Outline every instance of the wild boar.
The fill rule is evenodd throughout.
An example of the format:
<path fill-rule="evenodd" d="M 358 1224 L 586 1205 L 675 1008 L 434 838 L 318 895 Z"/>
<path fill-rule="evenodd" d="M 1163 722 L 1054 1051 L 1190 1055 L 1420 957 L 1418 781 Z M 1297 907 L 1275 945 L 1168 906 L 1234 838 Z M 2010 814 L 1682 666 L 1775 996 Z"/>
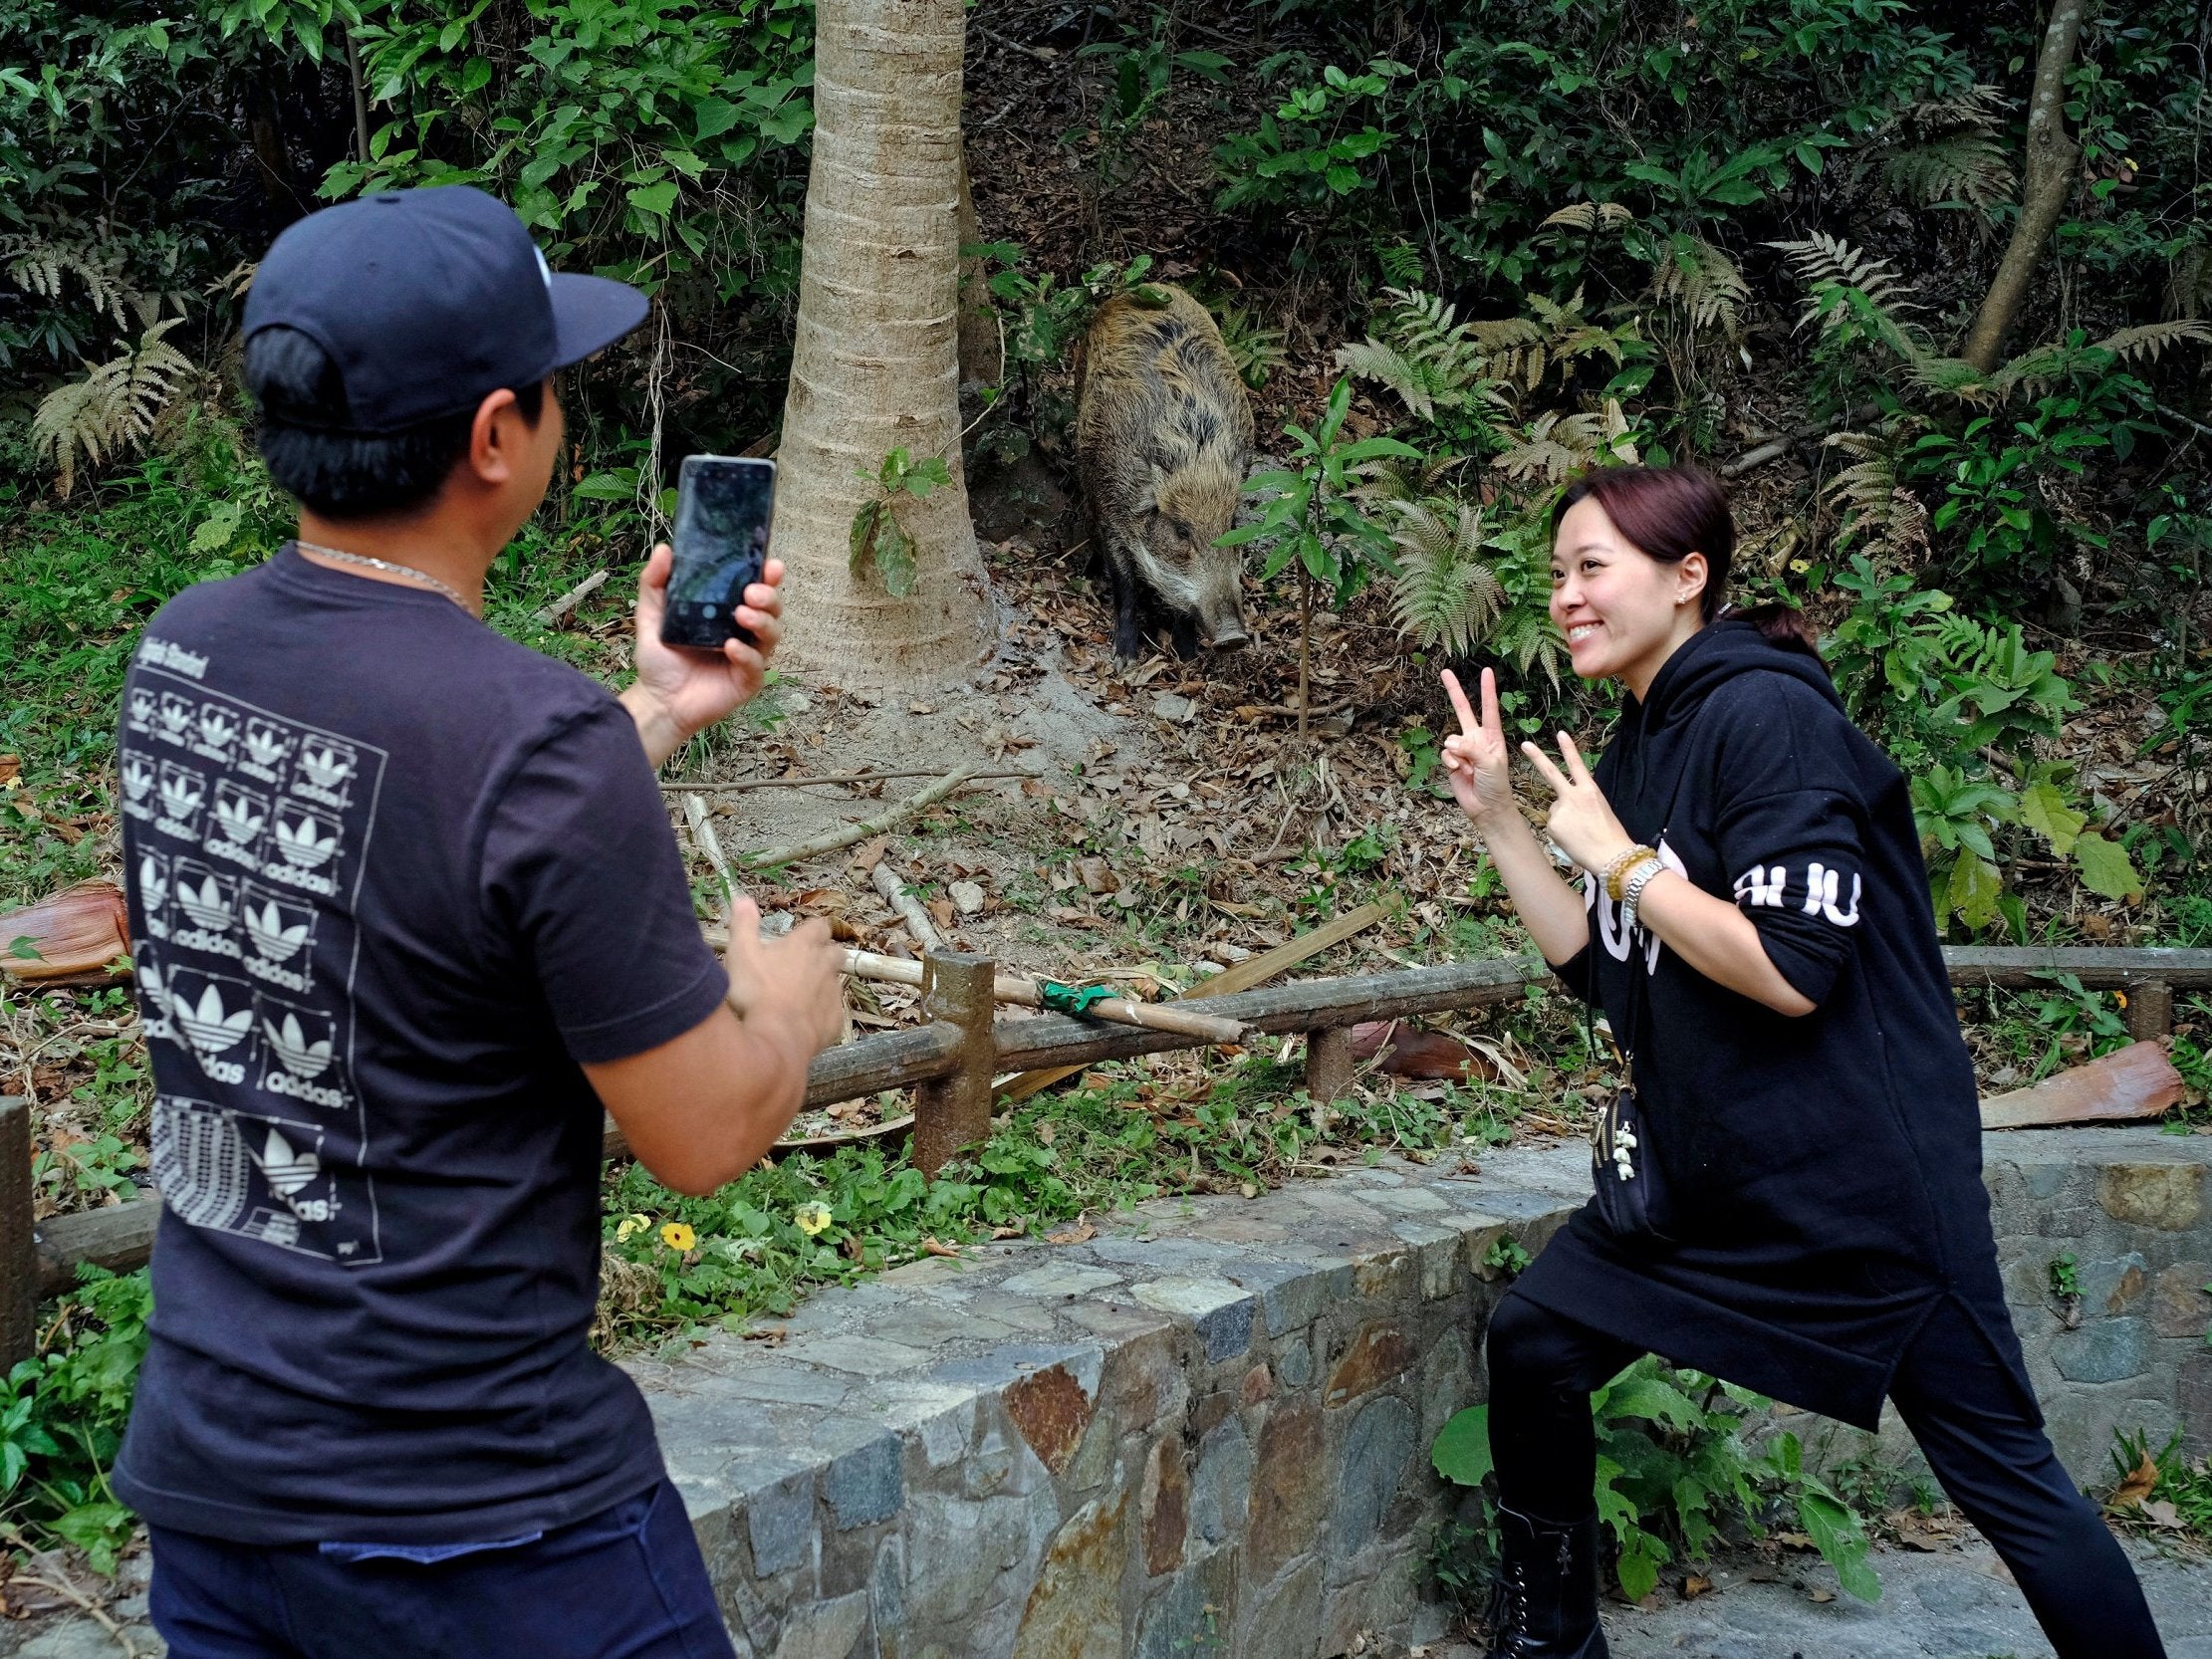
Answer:
<path fill-rule="evenodd" d="M 1242 605 L 1240 550 L 1213 545 L 1233 524 L 1253 448 L 1254 424 L 1247 392 L 1212 316 L 1184 291 L 1167 284 L 1149 284 L 1103 305 L 1088 334 L 1077 424 L 1078 466 L 1115 605 L 1114 652 L 1124 659 L 1138 655 L 1151 617 L 1164 610 L 1177 654 L 1195 655 L 1201 630 L 1216 651 L 1242 648 L 1250 639 Z"/>

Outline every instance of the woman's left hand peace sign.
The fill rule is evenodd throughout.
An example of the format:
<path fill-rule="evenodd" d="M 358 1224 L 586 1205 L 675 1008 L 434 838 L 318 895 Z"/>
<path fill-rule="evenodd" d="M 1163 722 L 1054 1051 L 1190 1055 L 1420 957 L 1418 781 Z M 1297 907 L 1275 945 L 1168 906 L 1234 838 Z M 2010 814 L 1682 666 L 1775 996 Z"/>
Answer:
<path fill-rule="evenodd" d="M 1535 742 L 1523 742 L 1523 753 L 1556 793 L 1545 825 L 1554 841 L 1583 869 L 1601 872 L 1609 862 L 1634 844 L 1594 779 L 1572 737 L 1564 731 L 1557 734 L 1564 773 Z"/>

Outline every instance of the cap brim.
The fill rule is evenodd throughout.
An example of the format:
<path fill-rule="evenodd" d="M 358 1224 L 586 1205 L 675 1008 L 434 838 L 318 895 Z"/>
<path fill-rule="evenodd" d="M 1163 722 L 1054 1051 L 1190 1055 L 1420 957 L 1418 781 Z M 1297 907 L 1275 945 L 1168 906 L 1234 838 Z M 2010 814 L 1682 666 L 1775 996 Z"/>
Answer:
<path fill-rule="evenodd" d="M 650 303 L 641 292 L 623 283 L 594 276 L 556 273 L 550 276 L 549 291 L 555 324 L 557 356 L 552 367 L 562 368 L 583 360 L 631 333 L 646 319 Z"/>

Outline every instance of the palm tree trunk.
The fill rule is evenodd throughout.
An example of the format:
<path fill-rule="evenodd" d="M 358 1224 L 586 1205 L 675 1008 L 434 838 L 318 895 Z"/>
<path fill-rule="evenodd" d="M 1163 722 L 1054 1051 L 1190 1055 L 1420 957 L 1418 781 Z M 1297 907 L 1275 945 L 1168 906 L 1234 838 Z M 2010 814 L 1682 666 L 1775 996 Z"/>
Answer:
<path fill-rule="evenodd" d="M 964 12 L 962 0 L 820 0 L 817 30 L 816 131 L 806 214 L 799 317 L 781 442 L 776 552 L 790 568 L 786 655 L 794 666 L 848 686 L 953 678 L 979 661 L 997 635 L 995 610 L 969 514 L 958 439 L 958 240 Z M 900 524 L 916 540 L 916 586 L 901 598 L 849 569 L 853 516 L 874 493 L 857 474 L 875 475 L 886 453 L 902 447 L 913 461 L 941 457 L 953 483 L 900 507 Z"/>

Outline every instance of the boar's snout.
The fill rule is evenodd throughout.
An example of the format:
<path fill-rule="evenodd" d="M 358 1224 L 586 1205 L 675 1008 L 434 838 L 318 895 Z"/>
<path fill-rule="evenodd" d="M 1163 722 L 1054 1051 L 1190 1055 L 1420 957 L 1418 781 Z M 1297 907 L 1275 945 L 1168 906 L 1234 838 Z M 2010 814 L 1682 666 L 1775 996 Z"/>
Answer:
<path fill-rule="evenodd" d="M 1232 620 L 1211 629 L 1209 644 L 1213 650 L 1224 653 L 1241 651 L 1250 644 L 1250 635 L 1240 620 Z"/>

